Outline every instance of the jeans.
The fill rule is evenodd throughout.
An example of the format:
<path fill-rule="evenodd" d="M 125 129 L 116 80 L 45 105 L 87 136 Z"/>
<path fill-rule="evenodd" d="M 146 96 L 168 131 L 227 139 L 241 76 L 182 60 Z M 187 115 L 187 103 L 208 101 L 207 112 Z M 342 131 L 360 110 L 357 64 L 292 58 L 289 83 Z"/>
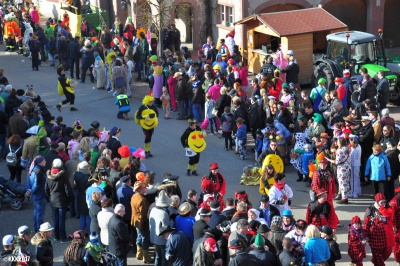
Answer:
<path fill-rule="evenodd" d="M 214 129 L 213 125 L 215 126 L 216 132 L 218 132 L 218 128 L 216 120 L 218 118 L 214 117 L 213 118 L 209 118 L 209 122 L 210 128 L 211 133 L 214 133 Z"/>
<path fill-rule="evenodd" d="M 5 135 L 7 134 L 0 134 L 0 141 L 1 155 L 0 153 L 1 158 L 5 159 L 3 158 L 5 158 L 7 154 L 5 154 L 5 141 L 7 136 Z"/>
<path fill-rule="evenodd" d="M 51 66 L 55 66 L 56 61 L 55 60 L 55 55 L 51 55 L 50 52 L 48 55 L 50 61 L 51 59 Z"/>
<path fill-rule="evenodd" d="M 44 218 L 47 200 L 44 197 L 43 199 L 35 200 L 34 201 L 34 228 L 35 232 L 39 232 L 40 225 L 43 223 L 44 223 Z"/>
<path fill-rule="evenodd" d="M 79 78 L 80 74 L 79 58 L 70 58 L 70 73 L 71 77 L 74 77 L 74 69 L 75 67 L 76 78 L 80 79 Z"/>
<path fill-rule="evenodd" d="M 15 180 L 19 183 L 21 183 L 21 177 L 23 168 L 21 166 L 17 165 L 15 166 L 7 166 L 10 173 L 10 180 L 12 180 L 17 179 Z"/>
<path fill-rule="evenodd" d="M 155 245 L 155 260 L 154 265 L 157 266 L 166 266 L 166 259 L 165 254 L 166 246 L 164 245 Z"/>
<path fill-rule="evenodd" d="M 128 114 L 130 112 L 128 111 L 119 111 L 117 115 L 117 118 L 122 119 L 120 118 L 124 118 L 123 115 L 124 113 Z"/>
<path fill-rule="evenodd" d="M 86 215 L 80 214 L 80 230 L 85 230 L 85 227 L 87 232 L 90 232 L 90 228 L 91 220 L 90 215 Z"/>
<path fill-rule="evenodd" d="M 192 112 L 195 120 L 200 121 L 202 121 L 202 117 L 201 112 L 202 114 L 201 105 L 199 104 L 192 104 Z"/>
<path fill-rule="evenodd" d="M 70 215 L 71 218 L 76 216 L 77 213 L 77 209 L 75 203 L 75 193 L 73 193 L 74 197 L 74 199 L 69 203 L 69 207 Z"/>
<path fill-rule="evenodd" d="M 83 84 L 85 81 L 88 68 L 89 70 L 90 78 L 93 83 L 94 81 L 94 77 L 92 71 L 93 71 L 93 67 L 89 66 L 82 66 L 81 81 Z"/>
<path fill-rule="evenodd" d="M 182 101 L 177 101 L 178 107 L 178 111 L 180 114 L 179 118 L 185 118 L 186 114 L 185 105 L 185 101 L 180 100 Z"/>
<path fill-rule="evenodd" d="M 193 117 L 194 115 L 193 116 L 192 104 L 191 100 L 186 100 L 185 103 L 185 110 L 189 111 L 188 112 L 188 116 Z"/>
<path fill-rule="evenodd" d="M 114 263 L 115 266 L 127 266 L 127 255 L 122 255 L 124 256 L 116 256 L 116 261 Z"/>
<path fill-rule="evenodd" d="M 59 240 L 61 235 L 61 240 L 63 241 L 67 240 L 65 225 L 66 216 L 67 208 L 53 208 L 55 207 L 52 208 L 53 214 L 53 222 L 55 238 Z"/>
<path fill-rule="evenodd" d="M 141 247 L 145 250 L 147 250 L 149 249 L 150 239 L 150 234 L 149 230 L 140 230 L 137 228 L 136 227 L 137 234 L 136 245 Z"/>

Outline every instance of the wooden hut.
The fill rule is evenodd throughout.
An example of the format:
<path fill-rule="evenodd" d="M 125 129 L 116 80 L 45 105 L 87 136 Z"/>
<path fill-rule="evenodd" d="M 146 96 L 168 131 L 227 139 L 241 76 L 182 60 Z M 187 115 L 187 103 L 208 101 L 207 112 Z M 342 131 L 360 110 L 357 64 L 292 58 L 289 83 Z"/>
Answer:
<path fill-rule="evenodd" d="M 300 69 L 299 78 L 300 84 L 309 83 L 311 77 L 313 72 L 313 54 L 318 53 L 325 50 L 327 46 L 326 35 L 335 32 L 346 31 L 348 26 L 320 7 L 314 8 L 271 13 L 255 14 L 234 23 L 234 25 L 246 24 L 247 32 L 247 47 L 244 48 L 244 54 L 247 58 L 250 72 L 257 74 L 262 66 L 265 56 L 274 52 L 280 47 L 284 54 L 289 50 L 293 50 Z"/>

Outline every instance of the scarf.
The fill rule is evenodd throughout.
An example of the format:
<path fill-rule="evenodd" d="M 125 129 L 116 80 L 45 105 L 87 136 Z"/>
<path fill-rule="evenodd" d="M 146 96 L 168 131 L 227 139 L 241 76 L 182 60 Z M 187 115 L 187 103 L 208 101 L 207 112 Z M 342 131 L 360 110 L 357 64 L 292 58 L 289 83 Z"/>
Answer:
<path fill-rule="evenodd" d="M 275 179 L 274 184 L 274 186 L 279 190 L 281 191 L 285 186 L 285 184 L 282 184 L 278 183 Z"/>
<path fill-rule="evenodd" d="M 61 170 L 61 169 L 56 168 L 52 168 L 50 171 L 51 174 L 54 175 L 58 174 Z"/>

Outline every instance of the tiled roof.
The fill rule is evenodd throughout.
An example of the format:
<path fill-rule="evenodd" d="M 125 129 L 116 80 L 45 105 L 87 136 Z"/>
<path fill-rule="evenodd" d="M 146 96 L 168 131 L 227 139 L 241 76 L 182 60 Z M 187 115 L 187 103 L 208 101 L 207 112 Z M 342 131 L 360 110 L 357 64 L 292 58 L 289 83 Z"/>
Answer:
<path fill-rule="evenodd" d="M 271 13 L 264 13 L 256 15 L 259 20 L 264 24 L 269 27 L 276 32 L 281 36 L 285 36 L 306 33 L 322 31 L 336 29 L 345 28 L 348 26 L 342 22 L 325 10 L 321 8 L 311 8 L 309 9 L 304 9 Z M 242 19 L 243 22 L 247 21 L 246 19 Z"/>

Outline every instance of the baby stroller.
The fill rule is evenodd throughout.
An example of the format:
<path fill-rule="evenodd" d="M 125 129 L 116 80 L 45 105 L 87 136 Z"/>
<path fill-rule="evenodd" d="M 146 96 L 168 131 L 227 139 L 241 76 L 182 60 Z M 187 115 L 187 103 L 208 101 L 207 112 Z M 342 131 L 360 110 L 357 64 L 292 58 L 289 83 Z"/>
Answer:
<path fill-rule="evenodd" d="M 22 204 L 24 200 L 26 190 L 24 185 L 11 180 L 7 180 L 0 176 L 0 210 L 1 208 L 3 203 L 9 203 L 12 209 L 16 210 L 20 210 L 22 208 Z"/>

